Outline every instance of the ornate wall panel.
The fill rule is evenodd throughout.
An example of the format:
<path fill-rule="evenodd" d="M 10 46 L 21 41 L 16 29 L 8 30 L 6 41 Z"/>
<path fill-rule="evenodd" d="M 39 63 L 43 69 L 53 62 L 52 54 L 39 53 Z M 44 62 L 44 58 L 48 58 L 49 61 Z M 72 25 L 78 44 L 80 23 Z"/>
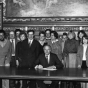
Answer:
<path fill-rule="evenodd" d="M 18 29 L 25 30 L 26 31 L 32 29 L 36 31 L 40 31 L 45 30 L 49 28 L 53 30 L 60 31 L 69 31 L 70 30 L 77 31 L 82 29 L 86 31 L 88 30 L 88 26 L 82 26 L 84 27 L 78 26 L 31 26 L 25 27 L 19 26 L 21 27 L 4 27 L 3 29 L 7 31 Z"/>
<path fill-rule="evenodd" d="M 7 17 L 6 14 L 6 10 L 7 0 L 0 0 L 0 2 L 3 2 L 3 26 L 4 30 L 9 30 L 7 31 L 12 30 L 16 30 L 14 29 L 19 28 L 23 30 L 33 29 L 37 31 L 44 30 L 48 28 L 49 28 L 59 31 L 64 31 L 73 30 L 78 31 L 81 27 L 81 29 L 88 30 L 88 16 L 63 16 L 49 17 Z M 18 1 L 20 0 L 16 0 Z"/>

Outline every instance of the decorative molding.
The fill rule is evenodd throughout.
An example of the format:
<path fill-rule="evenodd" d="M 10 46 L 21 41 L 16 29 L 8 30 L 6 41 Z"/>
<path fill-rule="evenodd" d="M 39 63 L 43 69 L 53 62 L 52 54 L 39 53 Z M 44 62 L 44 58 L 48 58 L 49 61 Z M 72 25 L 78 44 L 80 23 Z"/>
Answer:
<path fill-rule="evenodd" d="M 26 27 L 19 26 L 21 27 L 6 27 L 2 28 L 6 31 L 9 31 L 17 29 L 20 29 L 26 31 L 31 29 L 37 31 L 45 30 L 49 28 L 52 30 L 61 31 L 67 31 L 71 30 L 76 31 L 83 29 L 83 30 L 88 31 L 88 26 L 82 26 L 84 27 L 80 26 L 27 26 L 29 27 L 25 26 Z"/>
<path fill-rule="evenodd" d="M 68 16 L 64 17 L 60 16 L 61 17 L 30 17 L 24 18 L 26 17 L 22 18 L 17 17 L 19 18 L 7 18 L 6 15 L 6 0 L 3 0 L 3 21 L 6 23 L 11 22 L 9 23 L 20 22 L 30 22 L 28 23 L 32 22 L 36 23 L 34 22 L 38 22 L 42 23 L 40 22 L 46 23 L 46 22 L 50 23 L 55 22 L 53 23 L 62 22 L 68 22 L 68 24 L 71 22 L 80 22 L 85 23 L 83 22 L 88 22 L 88 17 L 82 17 L 84 16 L 80 17 L 82 16 L 76 17 L 71 16 L 69 17 L 70 16 L 66 17 Z"/>

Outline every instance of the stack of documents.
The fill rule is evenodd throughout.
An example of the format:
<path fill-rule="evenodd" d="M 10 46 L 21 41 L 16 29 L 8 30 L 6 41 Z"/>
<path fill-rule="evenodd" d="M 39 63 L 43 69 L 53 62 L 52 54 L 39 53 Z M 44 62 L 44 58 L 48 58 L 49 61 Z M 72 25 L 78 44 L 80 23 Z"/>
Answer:
<path fill-rule="evenodd" d="M 58 69 L 50 68 L 41 68 L 41 70 L 49 70 L 54 71 L 52 70 L 56 70 Z"/>

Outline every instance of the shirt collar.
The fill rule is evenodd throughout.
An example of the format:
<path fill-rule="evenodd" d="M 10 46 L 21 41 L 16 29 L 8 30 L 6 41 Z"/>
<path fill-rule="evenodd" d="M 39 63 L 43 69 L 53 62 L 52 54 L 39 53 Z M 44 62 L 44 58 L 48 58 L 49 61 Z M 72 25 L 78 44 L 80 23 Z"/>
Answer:
<path fill-rule="evenodd" d="M 45 40 L 43 41 L 39 40 L 39 42 L 42 46 L 45 42 Z"/>
<path fill-rule="evenodd" d="M 18 36 L 17 39 L 18 40 L 20 41 L 20 38 Z"/>
<path fill-rule="evenodd" d="M 51 42 L 54 43 L 58 41 L 58 39 L 54 40 Z"/>
<path fill-rule="evenodd" d="M 33 42 L 33 38 L 32 40 L 28 39 L 28 43 L 32 43 Z"/>
<path fill-rule="evenodd" d="M 47 38 L 46 36 L 46 40 L 50 39 L 49 40 L 52 38 Z"/>
<path fill-rule="evenodd" d="M 83 47 L 87 47 L 88 45 L 88 44 L 83 44 Z"/>
<path fill-rule="evenodd" d="M 50 55 L 51 54 L 47 55 L 45 55 L 45 57 L 48 56 L 49 59 Z"/>
<path fill-rule="evenodd" d="M 15 39 L 10 39 L 10 42 L 12 42 L 12 40 L 15 41 Z"/>

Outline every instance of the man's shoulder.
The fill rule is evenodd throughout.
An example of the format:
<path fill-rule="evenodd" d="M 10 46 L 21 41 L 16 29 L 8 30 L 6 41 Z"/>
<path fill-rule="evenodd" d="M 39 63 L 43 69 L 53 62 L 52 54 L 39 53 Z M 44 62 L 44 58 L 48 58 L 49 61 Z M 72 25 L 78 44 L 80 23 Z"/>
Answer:
<path fill-rule="evenodd" d="M 38 40 L 34 39 L 33 42 L 36 46 L 40 46 L 40 44 Z"/>
<path fill-rule="evenodd" d="M 50 55 L 54 60 L 58 59 L 59 60 L 58 56 L 56 54 L 52 53 L 50 53 Z"/>
<path fill-rule="evenodd" d="M 21 42 L 24 43 L 28 41 L 28 39 L 26 39 Z"/>
<path fill-rule="evenodd" d="M 36 45 L 40 44 L 39 43 L 36 39 L 33 39 L 33 43 Z M 26 39 L 21 43 L 25 44 L 28 43 L 28 39 Z"/>
<path fill-rule="evenodd" d="M 45 56 L 45 54 L 43 53 L 38 56 Z"/>
<path fill-rule="evenodd" d="M 50 55 L 55 56 L 56 58 L 57 55 L 56 54 L 51 52 Z"/>
<path fill-rule="evenodd" d="M 22 45 L 22 42 L 20 41 L 15 45 L 20 46 Z"/>
<path fill-rule="evenodd" d="M 39 41 L 35 39 L 33 39 L 34 42 L 39 43 Z"/>

